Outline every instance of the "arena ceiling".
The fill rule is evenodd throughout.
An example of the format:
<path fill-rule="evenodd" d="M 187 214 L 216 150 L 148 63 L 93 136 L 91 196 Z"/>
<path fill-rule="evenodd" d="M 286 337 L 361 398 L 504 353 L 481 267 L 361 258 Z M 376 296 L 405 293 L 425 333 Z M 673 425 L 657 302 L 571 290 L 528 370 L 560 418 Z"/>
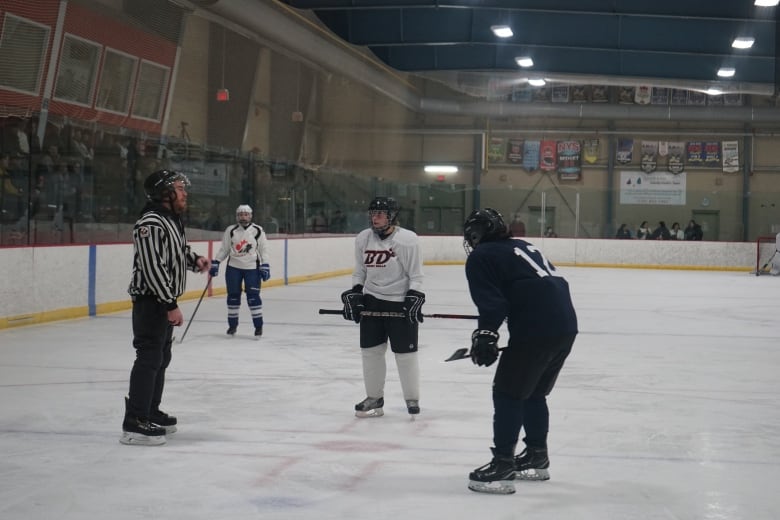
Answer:
<path fill-rule="evenodd" d="M 683 88 L 718 88 L 724 91 L 775 94 L 777 89 L 778 69 L 777 7 L 757 7 L 752 0 L 358 0 L 281 0 L 285 4 L 313 15 L 331 32 L 344 41 L 369 51 L 388 66 L 399 71 L 425 75 L 475 74 L 482 78 L 511 76 L 575 84 L 647 85 Z M 731 43 L 738 37 L 752 38 L 755 43 L 748 49 L 735 49 Z M 514 34 L 506 38 L 497 37 L 490 28 L 495 26 L 509 26 Z M 533 59 L 533 67 L 523 68 L 516 63 L 519 56 Z M 718 70 L 733 69 L 733 77 L 718 77 Z"/>

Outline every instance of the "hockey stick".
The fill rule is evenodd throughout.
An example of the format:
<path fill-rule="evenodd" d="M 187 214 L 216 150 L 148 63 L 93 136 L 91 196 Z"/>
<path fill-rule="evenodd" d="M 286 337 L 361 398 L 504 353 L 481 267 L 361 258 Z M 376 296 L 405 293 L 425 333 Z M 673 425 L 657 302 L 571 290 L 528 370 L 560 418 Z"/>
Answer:
<path fill-rule="evenodd" d="M 201 295 L 190 319 L 179 341 L 180 345 L 182 343 L 198 310 L 199 307 L 210 285 L 212 278 L 209 274 L 206 286 L 203 291 Z"/>
<path fill-rule="evenodd" d="M 756 272 L 756 276 L 759 276 L 761 272 L 763 272 L 768 266 L 772 261 L 775 256 L 778 252 L 778 250 L 776 250 L 773 254 L 761 268 Z"/>
<path fill-rule="evenodd" d="M 406 314 L 402 312 L 367 311 L 361 312 L 361 317 L 377 317 L 400 318 L 407 318 Z M 424 314 L 422 318 L 434 318 L 457 319 L 477 319 L 480 317 L 476 315 L 446 314 Z M 343 315 L 343 311 L 334 309 L 319 309 L 319 314 L 338 315 Z"/>
<path fill-rule="evenodd" d="M 448 358 L 444 360 L 446 362 L 470 358 L 470 350 L 467 348 L 460 348 L 455 351 Z M 508 347 L 504 347 L 497 349 L 500 351 L 504 350 Z"/>

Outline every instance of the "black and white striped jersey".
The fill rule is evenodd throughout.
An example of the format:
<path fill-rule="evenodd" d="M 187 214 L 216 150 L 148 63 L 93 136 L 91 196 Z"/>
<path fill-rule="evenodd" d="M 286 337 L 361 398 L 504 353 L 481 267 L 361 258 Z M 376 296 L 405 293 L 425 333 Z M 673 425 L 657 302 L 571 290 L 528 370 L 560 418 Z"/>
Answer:
<path fill-rule="evenodd" d="M 177 307 L 177 299 L 186 289 L 186 269 L 196 271 L 196 261 L 198 257 L 187 244 L 184 228 L 178 216 L 163 206 L 156 204 L 147 204 L 133 229 L 134 256 L 132 277 L 128 292 L 132 296 L 143 295 L 154 296 L 160 301 L 167 304 L 169 310 Z"/>

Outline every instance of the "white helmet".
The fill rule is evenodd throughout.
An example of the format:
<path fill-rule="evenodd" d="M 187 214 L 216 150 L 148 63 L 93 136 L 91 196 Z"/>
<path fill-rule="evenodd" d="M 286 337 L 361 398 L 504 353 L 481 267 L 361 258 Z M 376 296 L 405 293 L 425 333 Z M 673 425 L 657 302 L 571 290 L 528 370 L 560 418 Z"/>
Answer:
<path fill-rule="evenodd" d="M 248 226 L 252 221 L 252 216 L 253 212 L 251 206 L 244 204 L 237 206 L 236 213 L 236 219 L 239 224 L 243 226 Z"/>

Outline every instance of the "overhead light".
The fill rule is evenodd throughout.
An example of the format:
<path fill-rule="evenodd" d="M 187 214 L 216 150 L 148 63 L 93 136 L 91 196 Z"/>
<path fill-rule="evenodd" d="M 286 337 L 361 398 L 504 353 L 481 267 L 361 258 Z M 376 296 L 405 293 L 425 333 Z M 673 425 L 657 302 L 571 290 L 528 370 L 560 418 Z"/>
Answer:
<path fill-rule="evenodd" d="M 733 40 L 732 45 L 733 48 L 742 49 L 748 49 L 752 47 L 755 41 L 754 37 L 738 37 Z"/>
<path fill-rule="evenodd" d="M 423 168 L 426 173 L 439 174 L 452 174 L 458 172 L 458 167 L 451 165 L 427 165 Z"/>
<path fill-rule="evenodd" d="M 495 36 L 502 38 L 508 38 L 513 36 L 513 31 L 509 26 L 505 25 L 492 25 L 491 29 Z"/>
<path fill-rule="evenodd" d="M 735 74 L 735 69 L 730 67 L 723 67 L 718 70 L 717 75 L 720 77 L 733 77 Z"/>
<path fill-rule="evenodd" d="M 772 7 L 777 6 L 780 1 L 780 0 L 755 0 L 754 5 L 760 7 Z"/>
<path fill-rule="evenodd" d="M 710 88 L 706 90 L 707 95 L 716 96 L 724 94 L 722 90 L 718 88 Z"/>
<path fill-rule="evenodd" d="M 533 59 L 530 57 L 524 56 L 522 57 L 516 57 L 515 60 L 518 66 L 525 68 L 528 68 L 533 66 Z"/>
<path fill-rule="evenodd" d="M 528 82 L 531 86 L 539 87 L 543 86 L 547 83 L 544 79 L 538 78 L 532 78 L 534 79 L 529 79 Z"/>

